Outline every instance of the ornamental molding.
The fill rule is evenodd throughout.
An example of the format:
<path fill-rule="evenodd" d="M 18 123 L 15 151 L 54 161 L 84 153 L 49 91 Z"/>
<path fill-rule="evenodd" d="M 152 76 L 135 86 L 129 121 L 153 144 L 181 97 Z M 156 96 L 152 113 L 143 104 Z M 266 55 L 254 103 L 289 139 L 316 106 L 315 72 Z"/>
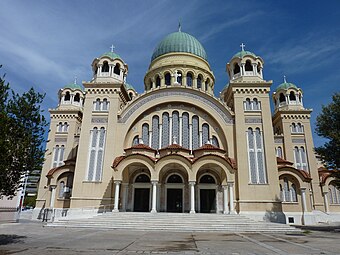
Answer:
<path fill-rule="evenodd" d="M 282 119 L 288 119 L 297 120 L 306 119 L 310 119 L 310 115 L 300 114 L 284 114 L 283 116 L 282 114 Z"/>
<path fill-rule="evenodd" d="M 94 117 L 91 119 L 91 123 L 108 123 L 108 118 L 106 117 Z"/>
<path fill-rule="evenodd" d="M 120 93 L 120 90 L 118 89 L 111 89 L 95 88 L 89 88 L 85 89 L 86 93 L 91 94 L 115 94 Z"/>
<path fill-rule="evenodd" d="M 261 94 L 268 94 L 270 91 L 266 89 L 258 88 L 243 88 L 241 89 L 235 89 L 234 92 L 238 94 L 252 94 L 256 93 Z"/>
<path fill-rule="evenodd" d="M 60 142 L 66 143 L 67 142 L 67 138 L 65 137 L 56 137 L 55 140 L 56 143 L 62 143 Z"/>
<path fill-rule="evenodd" d="M 292 143 L 305 143 L 305 139 L 303 138 L 294 138 L 296 139 L 292 139 Z"/>
<path fill-rule="evenodd" d="M 150 95 L 148 95 L 144 98 L 141 99 L 124 113 L 122 114 L 120 119 L 117 121 L 120 123 L 125 123 L 131 116 L 131 115 L 146 104 L 157 99 L 161 97 L 166 97 L 179 96 L 196 100 L 201 102 L 207 106 L 210 107 L 217 112 L 218 115 L 223 119 L 226 124 L 234 124 L 234 122 L 233 118 L 228 116 L 224 111 L 222 106 L 218 106 L 218 105 L 203 97 L 192 93 L 181 91 L 163 91 L 165 92 L 161 92 Z M 208 109 L 204 109 L 207 110 L 208 112 Z"/>
<path fill-rule="evenodd" d="M 274 138 L 274 143 L 279 144 L 283 144 L 284 142 L 284 138 Z"/>
<path fill-rule="evenodd" d="M 249 123 L 247 124 L 252 123 L 262 123 L 262 118 L 260 117 L 246 117 L 245 119 L 245 123 Z"/>

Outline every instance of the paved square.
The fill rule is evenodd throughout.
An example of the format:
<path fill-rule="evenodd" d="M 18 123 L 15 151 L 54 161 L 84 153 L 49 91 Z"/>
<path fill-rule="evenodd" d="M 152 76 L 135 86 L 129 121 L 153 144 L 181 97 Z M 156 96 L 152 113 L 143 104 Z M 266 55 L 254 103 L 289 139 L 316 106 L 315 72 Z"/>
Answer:
<path fill-rule="evenodd" d="M 188 232 L 187 233 L 121 230 L 112 230 L 69 228 L 57 228 L 45 227 L 39 222 L 26 221 L 26 222 L 11 224 L 0 224 L 0 255 L 9 254 L 44 254 L 51 255 L 62 254 L 64 255 L 83 254 L 87 255 L 92 254 L 98 255 L 119 254 L 235 254 L 340 254 L 340 233 L 332 232 L 320 232 L 314 231 L 309 233 L 298 235 L 247 233 L 242 234 L 234 233 Z"/>

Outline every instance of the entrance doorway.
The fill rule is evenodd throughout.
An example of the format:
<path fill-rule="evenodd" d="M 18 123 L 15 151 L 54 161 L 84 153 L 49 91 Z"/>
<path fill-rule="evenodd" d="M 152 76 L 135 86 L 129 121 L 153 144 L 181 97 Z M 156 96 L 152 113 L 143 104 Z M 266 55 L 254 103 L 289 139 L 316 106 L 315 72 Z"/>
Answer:
<path fill-rule="evenodd" d="M 183 189 L 169 188 L 167 190 L 167 212 L 176 212 L 180 213 L 183 212 Z"/>
<path fill-rule="evenodd" d="M 137 212 L 148 212 L 149 210 L 149 208 L 150 188 L 135 188 L 134 199 L 134 211 Z"/>
<path fill-rule="evenodd" d="M 216 212 L 216 190 L 214 189 L 200 189 L 200 212 L 203 213 L 209 213 Z"/>

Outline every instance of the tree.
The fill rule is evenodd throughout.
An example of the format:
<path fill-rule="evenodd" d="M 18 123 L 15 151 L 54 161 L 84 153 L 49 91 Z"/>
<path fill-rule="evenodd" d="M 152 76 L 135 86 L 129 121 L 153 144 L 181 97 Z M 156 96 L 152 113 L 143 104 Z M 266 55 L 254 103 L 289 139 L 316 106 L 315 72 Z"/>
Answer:
<path fill-rule="evenodd" d="M 43 100 L 44 95 L 37 92 L 32 88 L 28 91 L 20 95 L 11 90 L 9 83 L 5 83 L 5 74 L 0 79 L 0 157 L 1 161 L 0 168 L 0 196 L 5 195 L 10 196 L 15 194 L 19 187 L 21 176 L 26 173 L 41 168 L 44 157 L 44 150 L 43 145 L 45 128 L 47 125 L 45 118 L 42 114 L 42 110 L 40 106 Z"/>
<path fill-rule="evenodd" d="M 333 100 L 330 104 L 326 106 L 322 106 L 322 111 L 317 118 L 316 129 L 317 134 L 322 137 L 326 138 L 328 141 L 322 146 L 315 148 L 316 153 L 320 155 L 323 162 L 327 168 L 335 170 L 340 170 L 340 93 L 335 93 L 332 98 Z M 334 171 L 333 176 L 337 179 L 336 184 L 340 188 L 340 171 Z"/>

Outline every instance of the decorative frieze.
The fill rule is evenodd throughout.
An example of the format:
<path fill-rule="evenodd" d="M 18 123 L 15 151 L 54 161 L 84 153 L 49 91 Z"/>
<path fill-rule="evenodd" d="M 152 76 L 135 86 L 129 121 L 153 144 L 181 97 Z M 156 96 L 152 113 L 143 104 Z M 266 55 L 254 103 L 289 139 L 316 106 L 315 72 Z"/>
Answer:
<path fill-rule="evenodd" d="M 292 143 L 305 143 L 305 139 L 303 138 L 294 138 L 296 139 L 292 139 Z"/>
<path fill-rule="evenodd" d="M 262 118 L 260 117 L 246 117 L 245 119 L 245 123 L 250 124 L 262 123 Z"/>
<path fill-rule="evenodd" d="M 284 142 L 284 138 L 282 137 L 276 137 L 278 138 L 274 138 L 274 143 L 281 144 L 285 143 Z"/>
<path fill-rule="evenodd" d="M 108 123 L 108 118 L 106 117 L 94 117 L 91 119 L 91 123 L 97 123 L 101 124 Z"/>
<path fill-rule="evenodd" d="M 67 141 L 67 137 L 56 137 L 55 140 L 56 143 L 66 143 Z"/>

